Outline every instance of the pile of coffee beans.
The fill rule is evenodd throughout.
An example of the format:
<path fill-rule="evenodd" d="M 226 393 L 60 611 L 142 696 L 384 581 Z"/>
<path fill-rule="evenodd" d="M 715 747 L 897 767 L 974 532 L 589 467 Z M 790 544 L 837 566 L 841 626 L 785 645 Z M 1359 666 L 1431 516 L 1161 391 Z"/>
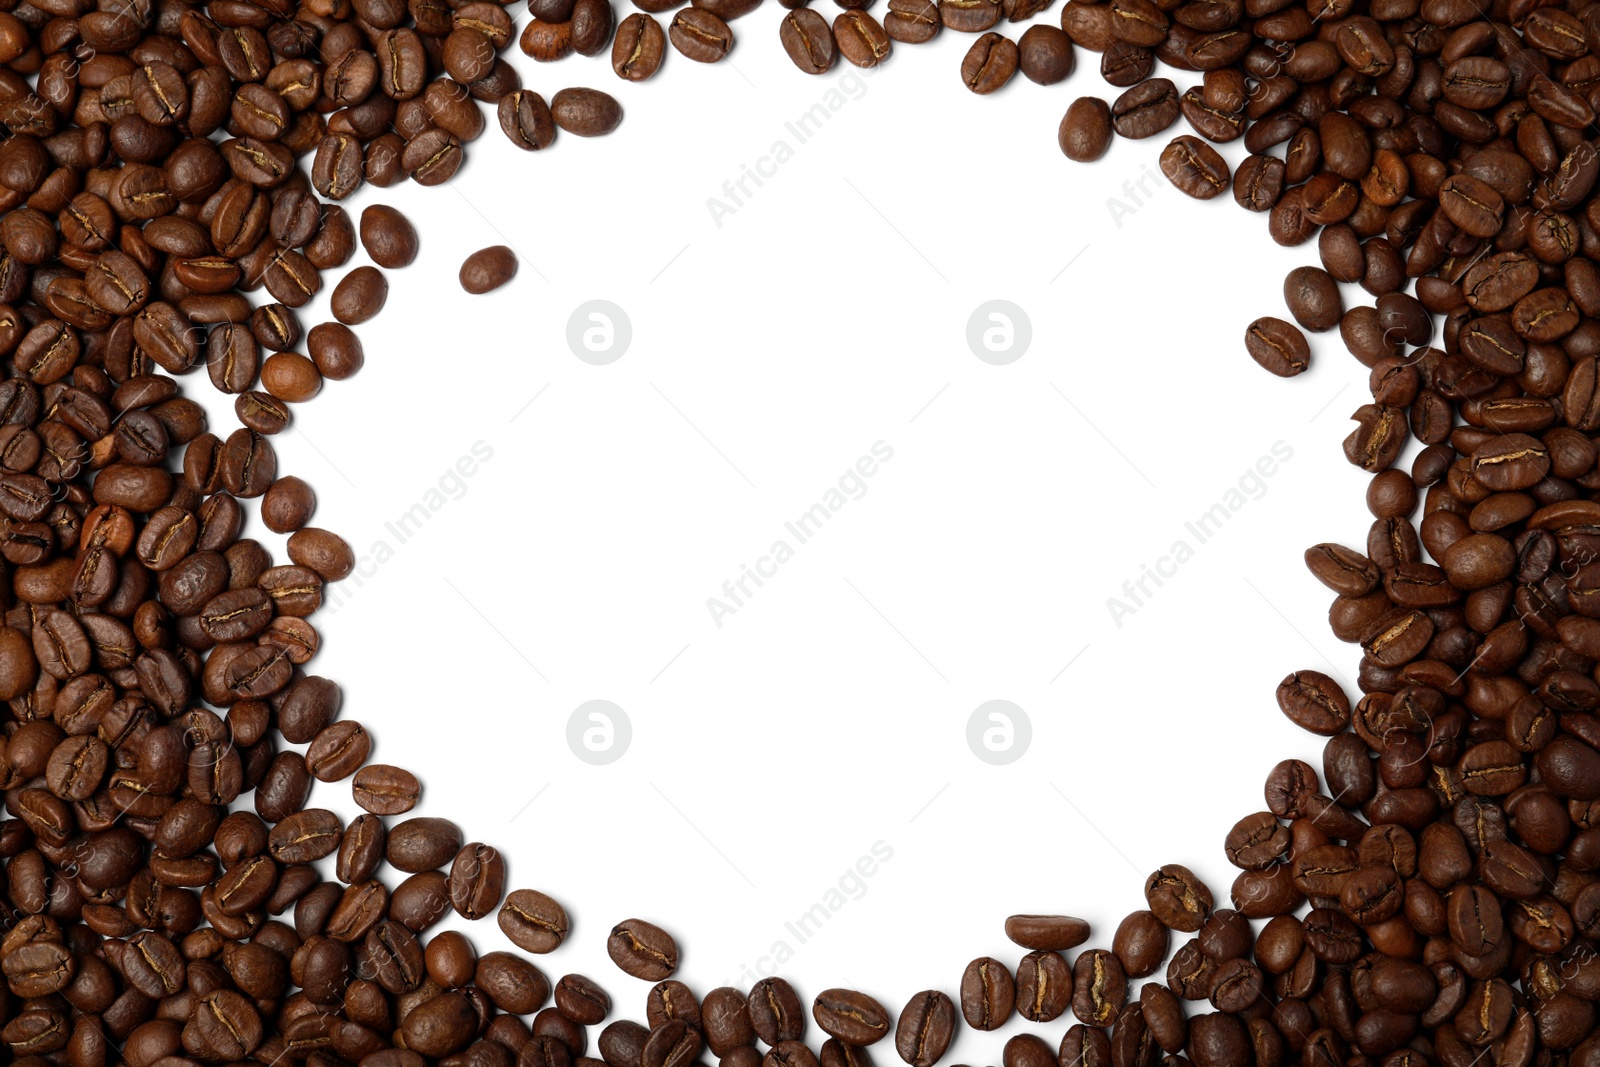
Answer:
<path fill-rule="evenodd" d="M 1360 644 L 1359 695 L 1311 669 L 1286 677 L 1279 708 L 1327 743 L 1320 769 L 1289 759 L 1271 770 L 1262 811 L 1245 816 L 1224 839 L 1239 874 L 1221 908 L 1209 887 L 1180 865 L 1163 866 L 1106 948 L 1070 916 L 1012 916 L 1020 958 L 972 960 L 950 991 L 918 992 L 897 1014 L 863 991 L 826 989 L 806 1008 L 795 988 L 775 977 L 701 998 L 676 978 L 675 938 L 651 920 L 619 921 L 605 945 L 621 973 L 650 983 L 643 1023 L 612 1018 L 612 1000 L 594 981 L 434 929 L 447 916 L 494 918 L 524 954 L 559 949 L 570 934 L 563 906 L 535 889 L 508 891 L 502 854 L 449 821 L 412 815 L 422 784 L 408 769 L 369 763 L 371 736 L 340 713 L 340 688 L 304 669 L 320 645 L 310 621 L 326 583 L 348 575 L 353 553 L 336 534 L 310 525 L 317 507 L 306 482 L 278 471 L 272 440 L 294 411 L 365 360 L 354 328 L 382 312 L 386 272 L 416 261 L 420 241 L 400 213 L 367 206 L 357 224 L 337 203 L 366 185 L 448 182 L 494 106 L 503 133 L 529 151 L 615 130 L 623 118 L 611 95 L 564 87 L 546 103 L 499 54 L 515 24 L 505 7 L 485 0 L 7 0 L 0 12 L 0 1037 L 11 1063 L 138 1066 L 285 1060 L 319 1067 L 868 1067 L 868 1049 L 885 1040 L 912 1067 L 933 1067 L 964 1024 L 1073 1022 L 1058 1039 L 1014 1036 L 1000 1053 L 1005 1067 L 1600 1067 L 1600 4 L 1540 0 L 1067 0 L 1057 25 L 1031 24 L 1015 42 L 995 29 L 1030 22 L 1049 0 L 843 0 L 831 21 L 799 0 L 785 7 L 778 41 L 806 73 L 879 63 L 945 29 L 974 35 L 959 68 L 970 91 L 991 95 L 1020 73 L 1042 86 L 1073 71 L 1076 48 L 1100 53 L 1111 102 L 1084 97 L 1069 107 L 1057 133 L 1070 159 L 1103 156 L 1113 137 L 1153 138 L 1184 122 L 1159 157 L 1163 174 L 1200 199 L 1229 192 L 1288 245 L 1317 241 L 1320 265 L 1293 270 L 1283 285 L 1288 318 L 1260 317 L 1245 330 L 1247 353 L 1270 373 L 1299 375 L 1310 364 L 1306 332 L 1338 331 L 1370 384 L 1345 448 L 1370 475 L 1366 552 L 1319 544 L 1306 564 L 1336 595 L 1329 622 L 1342 639 Z M 610 51 L 613 71 L 630 82 L 659 71 L 668 45 L 697 63 L 732 50 L 754 0 L 638 0 L 616 24 L 610 0 L 530 0 L 521 51 L 540 63 Z M 213 386 L 236 399 L 237 427 L 213 431 L 173 377 L 204 366 Z M 459 270 L 466 291 L 482 293 L 513 279 L 516 256 L 506 247 L 475 252 Z M 332 319 L 303 332 L 298 315 L 361 245 L 370 257 L 331 288 Z M 363 814 L 348 823 L 311 800 L 314 783 L 347 782 Z M 287 563 L 247 534 L 249 500 L 270 532 L 286 536 Z M 1250 155 L 1234 170 L 1212 146 L 1241 139 Z M 1343 285 L 1360 284 L 1372 305 L 1346 307 Z"/>

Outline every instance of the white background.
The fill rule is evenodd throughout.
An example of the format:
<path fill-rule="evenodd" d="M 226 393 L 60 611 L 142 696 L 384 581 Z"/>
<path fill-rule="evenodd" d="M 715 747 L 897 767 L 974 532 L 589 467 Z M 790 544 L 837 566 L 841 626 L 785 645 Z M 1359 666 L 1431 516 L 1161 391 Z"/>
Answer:
<path fill-rule="evenodd" d="M 369 558 L 317 620 L 325 643 L 314 669 L 343 683 L 346 712 L 373 729 L 376 759 L 415 768 L 427 783 L 421 813 L 447 815 L 509 855 L 512 883 L 555 894 L 574 918 L 569 944 L 540 965 L 599 977 L 626 1016 L 642 1019 L 646 986 L 617 972 L 603 952 L 610 924 L 637 914 L 678 935 L 684 979 L 698 992 L 780 969 L 809 999 L 828 985 L 857 985 L 897 1009 L 920 988 L 954 990 L 970 957 L 1020 957 L 1000 928 L 1012 911 L 1070 912 L 1090 919 L 1103 947 L 1157 864 L 1186 862 L 1227 900 L 1223 834 L 1262 803 L 1261 782 L 1275 761 L 1296 754 L 1320 766 L 1320 745 L 1277 712 L 1272 690 L 1289 670 L 1314 667 L 1351 681 L 1358 656 L 1326 633 L 1328 594 L 1303 570 L 1301 551 L 1323 539 L 1365 545 L 1364 476 L 1339 454 L 1366 376 L 1333 335 L 1314 339 L 1314 369 L 1292 382 L 1269 377 L 1244 354 L 1243 327 L 1259 314 L 1283 315 L 1281 277 L 1316 251 L 1281 249 L 1230 199 L 1193 203 L 1160 178 L 1155 157 L 1168 138 L 1118 143 L 1097 166 L 1073 165 L 1058 152 L 1055 128 L 1074 96 L 1109 91 L 1087 52 L 1070 82 L 1046 89 L 1019 78 L 995 97 L 974 97 L 957 76 L 969 36 L 902 47 L 868 80 L 846 65 L 819 79 L 795 71 L 778 45 L 776 4 L 737 21 L 731 61 L 705 68 L 672 53 L 654 81 L 623 84 L 603 56 L 541 67 L 510 50 L 530 89 L 592 84 L 618 96 L 627 117 L 615 135 L 521 154 L 491 126 L 450 188 L 365 190 L 345 207 L 391 202 L 418 223 L 420 263 L 392 274 L 388 310 L 363 328 L 367 368 L 302 407 L 279 445 L 281 471 L 305 476 L 321 493 L 317 517 Z M 881 440 L 894 456 L 747 604 L 716 627 L 705 604 Z M 1015 701 L 1031 718 L 1032 747 L 1011 766 L 988 766 L 967 748 L 967 718 L 990 699 Z M 582 763 L 565 742 L 569 714 L 592 699 L 615 701 L 631 719 L 632 746 L 609 766 Z M 614 301 L 631 320 L 631 347 L 608 367 L 580 362 L 565 342 L 568 316 L 591 299 Z M 1010 366 L 982 363 L 965 341 L 968 315 L 994 298 L 1015 302 L 1031 319 L 1032 345 Z M 1183 525 L 1223 499 L 1278 441 L 1293 451 L 1214 539 L 1200 547 Z M 514 284 L 486 298 L 461 293 L 454 272 L 468 251 L 497 242 L 515 246 L 523 264 Z M 804 944 L 784 927 L 828 895 L 878 841 L 893 853 Z M 1106 603 L 1182 537 L 1196 554 L 1118 627 Z M 719 228 L 706 204 L 782 139 L 795 151 Z M 804 145 L 784 126 L 835 91 L 837 111 Z M 384 525 L 427 500 L 444 505 L 403 545 Z M 1000 1039 L 964 1033 L 957 1059 L 998 1063 Z M 459 484 L 445 476 L 480 441 L 493 455 Z M 353 811 L 343 784 L 319 788 L 313 802 Z M 502 945 L 489 921 L 471 933 L 483 950 Z M 1071 1018 L 1038 1030 L 1054 1044 Z"/>

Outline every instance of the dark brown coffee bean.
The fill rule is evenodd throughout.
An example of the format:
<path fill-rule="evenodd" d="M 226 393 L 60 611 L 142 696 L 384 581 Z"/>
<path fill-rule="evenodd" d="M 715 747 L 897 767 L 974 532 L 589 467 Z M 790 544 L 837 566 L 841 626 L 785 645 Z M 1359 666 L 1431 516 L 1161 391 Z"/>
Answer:
<path fill-rule="evenodd" d="M 364 248 L 378 266 L 393 269 L 409 266 L 415 260 L 418 249 L 418 238 L 415 228 L 405 216 L 397 210 L 386 205 L 371 205 L 363 210 L 360 222 L 360 238 Z"/>
<path fill-rule="evenodd" d="M 1104 155 L 1113 138 L 1113 117 L 1110 109 L 1101 99 L 1090 97 L 1080 97 L 1070 106 L 1059 127 L 1058 138 L 1062 152 L 1069 158 L 1079 162 L 1091 162 Z"/>
<path fill-rule="evenodd" d="M 488 293 L 505 285 L 514 277 L 517 267 L 517 258 L 513 250 L 506 246 L 497 245 L 474 252 L 463 264 L 459 273 L 460 284 L 466 292 L 477 295 Z"/>
<path fill-rule="evenodd" d="M 1155 973 L 1166 958 L 1169 940 L 1168 929 L 1148 910 L 1133 912 L 1120 924 L 1114 936 L 1112 950 L 1128 976 L 1133 978 L 1146 977 Z"/>
<path fill-rule="evenodd" d="M 666 36 L 660 25 L 651 15 L 635 11 L 618 25 L 612 46 L 612 68 L 618 76 L 630 81 L 643 81 L 653 76 L 660 67 L 666 47 Z"/>
<path fill-rule="evenodd" d="M 365 810 L 382 817 L 403 814 L 414 807 L 420 796 L 421 787 L 415 775 L 401 768 L 380 764 L 369 764 L 355 773 L 352 783 L 355 801 Z"/>
<path fill-rule="evenodd" d="M 569 927 L 567 915 L 561 905 L 547 895 L 533 890 L 519 889 L 508 894 L 500 909 L 497 920 L 500 928 L 513 943 L 527 952 L 546 953 L 552 951 L 565 940 Z"/>
<path fill-rule="evenodd" d="M 991 93 L 1004 86 L 1017 71 L 1019 60 L 1017 44 L 997 33 L 990 32 L 982 35 L 975 41 L 964 58 L 961 69 L 963 82 L 969 90 L 980 95 Z"/>
<path fill-rule="evenodd" d="M 771 1047 L 786 1041 L 796 1041 L 804 1036 L 806 1025 L 803 1007 L 793 988 L 782 978 L 767 978 L 756 983 L 749 994 L 747 1009 L 755 1034 Z"/>
<path fill-rule="evenodd" d="M 889 0 L 888 10 L 883 19 L 883 26 L 887 35 L 893 40 L 909 44 L 926 43 L 936 36 L 942 25 L 939 9 L 934 0 Z"/>
<path fill-rule="evenodd" d="M 731 30 L 725 21 L 710 11 L 700 7 L 688 7 L 679 10 L 669 24 L 668 37 L 674 47 L 687 58 L 701 63 L 713 63 L 723 58 L 731 51 L 734 38 Z"/>
<path fill-rule="evenodd" d="M 1073 975 L 1064 958 L 1058 953 L 1051 951 L 1034 951 L 1024 956 L 1017 969 L 1016 990 L 1016 1011 L 1030 1022 L 1049 1022 L 1060 1016 L 1071 1005 L 1073 993 Z"/>
<path fill-rule="evenodd" d="M 869 14 L 862 10 L 847 10 L 837 16 L 833 24 L 833 34 L 840 54 L 853 65 L 863 68 L 873 68 L 887 58 L 892 48 L 891 39 L 880 24 Z"/>
<path fill-rule="evenodd" d="M 831 1036 L 850 1046 L 863 1047 L 875 1043 L 888 1035 L 890 1028 L 890 1017 L 881 1004 L 869 996 L 854 990 L 830 989 L 818 994 L 813 1006 L 813 1015 L 819 1027 Z"/>
<path fill-rule="evenodd" d="M 619 968 L 630 975 L 652 981 L 657 981 L 670 977 L 677 967 L 678 953 L 676 944 L 668 934 L 653 924 L 637 919 L 628 919 L 613 928 L 607 942 L 607 952 Z"/>
<path fill-rule="evenodd" d="M 1010 970 L 1001 962 L 989 957 L 980 957 L 968 965 L 962 979 L 960 994 L 963 1015 L 969 1025 L 978 1030 L 984 1031 L 996 1029 L 1008 1020 L 1016 1004 L 1016 986 Z"/>
<path fill-rule="evenodd" d="M 944 1057 L 952 1040 L 956 1024 L 955 1006 L 946 994 L 935 990 L 927 990 L 914 995 L 900 1014 L 896 1027 L 895 1040 L 896 1051 L 910 1067 L 930 1067 Z"/>
<path fill-rule="evenodd" d="M 569 133 L 579 136 L 600 136 L 614 131 L 622 120 L 622 108 L 609 94 L 590 89 L 562 89 L 550 101 L 551 115 L 557 126 Z"/>
<path fill-rule="evenodd" d="M 798 68 L 807 74 L 821 74 L 832 68 L 837 56 L 837 51 L 831 30 L 825 19 L 810 8 L 802 7 L 786 13 L 780 25 L 780 41 L 786 53 Z"/>
<path fill-rule="evenodd" d="M 1209 889 L 1184 866 L 1173 864 L 1161 867 L 1146 880 L 1145 895 L 1150 908 L 1162 922 L 1171 929 L 1183 932 L 1196 932 L 1209 915 L 1213 904 L 1213 899 Z"/>
<path fill-rule="evenodd" d="M 1337 326 L 1343 313 L 1342 299 L 1337 286 L 1327 271 L 1314 267 L 1300 267 L 1291 271 L 1284 281 L 1284 300 L 1295 320 L 1304 328 L 1321 332 Z"/>
<path fill-rule="evenodd" d="M 1179 96 L 1174 85 L 1166 79 L 1156 78 L 1141 83 L 1121 94 L 1111 106 L 1112 125 L 1119 135 L 1133 139 L 1146 138 L 1160 133 L 1169 127 L 1179 117 Z"/>
<path fill-rule="evenodd" d="M 1029 80 L 1042 85 L 1057 84 L 1071 75 L 1075 64 L 1072 42 L 1065 32 L 1057 27 L 1042 24 L 1029 27 L 1018 41 L 1019 69 Z"/>
<path fill-rule="evenodd" d="M 1274 317 L 1263 317 L 1252 322 L 1246 331 L 1245 343 L 1251 357 L 1266 370 L 1281 377 L 1294 377 L 1308 368 L 1311 355 L 1309 345 L 1300 330 L 1292 324 Z"/>

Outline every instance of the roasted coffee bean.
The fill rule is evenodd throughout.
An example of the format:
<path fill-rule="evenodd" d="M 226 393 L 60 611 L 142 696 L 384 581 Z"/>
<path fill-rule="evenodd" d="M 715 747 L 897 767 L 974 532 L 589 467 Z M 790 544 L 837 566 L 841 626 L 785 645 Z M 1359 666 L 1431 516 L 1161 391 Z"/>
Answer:
<path fill-rule="evenodd" d="M 490 292 L 507 284 L 515 275 L 518 263 L 514 251 L 508 247 L 498 245 L 482 249 L 470 255 L 460 268 L 459 279 L 462 288 L 468 293 L 479 295 Z"/>
<path fill-rule="evenodd" d="M 1324 674 L 1314 671 L 1300 671 L 1288 676 L 1279 685 L 1277 695 L 1280 708 L 1289 719 L 1306 730 L 1326 736 L 1337 734 L 1349 725 L 1351 713 L 1348 697 L 1334 680 Z"/>
<path fill-rule="evenodd" d="M 1113 113 L 1103 101 L 1092 97 L 1080 97 L 1070 106 L 1059 127 L 1058 138 L 1062 152 L 1069 158 L 1081 162 L 1089 162 L 1102 157 L 1111 144 L 1114 132 Z"/>
<path fill-rule="evenodd" d="M 1073 974 L 1062 955 L 1052 951 L 1034 951 L 1024 956 L 1017 969 L 1016 988 L 1016 1011 L 1030 1022 L 1049 1022 L 1060 1016 L 1071 1005 L 1073 993 Z"/>
<path fill-rule="evenodd" d="M 1216 150 L 1198 138 L 1186 134 L 1172 140 L 1162 153 L 1160 159 L 1161 169 L 1174 186 L 1195 199 L 1211 199 L 1228 189 L 1232 177 L 1227 164 Z"/>
<path fill-rule="evenodd" d="M 883 19 L 883 26 L 887 35 L 893 40 L 909 44 L 921 44 L 931 40 L 943 26 L 938 5 L 932 0 L 889 0 L 888 10 Z M 1045 57 L 1038 56 L 1042 63 Z"/>
<path fill-rule="evenodd" d="M 1252 322 L 1246 331 L 1245 344 L 1250 356 L 1263 368 L 1280 377 L 1293 377 L 1308 369 L 1311 355 L 1309 346 L 1302 332 L 1292 324 L 1274 317 L 1263 317 Z"/>
<path fill-rule="evenodd" d="M 615 130 L 622 120 L 622 108 L 611 96 L 598 90 L 575 88 L 560 90 L 550 101 L 551 116 L 556 125 L 570 134 L 587 137 L 607 134 Z"/>
<path fill-rule="evenodd" d="M 1110 108 L 1112 126 L 1117 134 L 1132 139 L 1141 139 L 1157 135 L 1167 129 L 1179 117 L 1179 96 L 1173 83 L 1163 78 L 1155 78 L 1140 83 L 1119 96 Z"/>
<path fill-rule="evenodd" d="M 837 51 L 831 29 L 825 19 L 810 8 L 802 7 L 786 13 L 780 25 L 780 40 L 785 51 L 798 68 L 807 74 L 821 74 L 832 68 L 837 56 Z"/>
<path fill-rule="evenodd" d="M 813 1015 L 819 1027 L 831 1036 L 853 1047 L 869 1046 L 888 1035 L 891 1023 L 889 1015 L 876 1000 L 858 991 L 841 989 L 830 989 L 818 994 L 813 1006 Z"/>
<path fill-rule="evenodd" d="M 947 995 L 940 991 L 928 990 L 914 995 L 903 1010 L 896 1025 L 895 1042 L 897 1054 L 911 1067 L 930 1067 L 943 1057 L 952 1040 L 956 1023 L 955 1006 Z"/>
<path fill-rule="evenodd" d="M 803 1007 L 797 995 L 788 982 L 780 978 L 768 978 L 757 982 L 752 988 L 748 997 L 747 1010 L 754 1033 L 771 1047 L 786 1041 L 796 1041 L 803 1037 L 806 1025 Z"/>
<path fill-rule="evenodd" d="M 357 771 L 353 777 L 352 786 L 356 802 L 367 811 L 380 816 L 390 816 L 402 814 L 412 809 L 420 797 L 421 788 L 416 776 L 401 768 L 380 764 L 370 764 Z"/>
<path fill-rule="evenodd" d="M 1168 930 L 1152 912 L 1147 910 L 1131 913 L 1119 926 L 1112 941 L 1112 949 L 1127 976 L 1135 978 L 1144 977 L 1154 974 L 1166 957 L 1169 943 Z"/>
<path fill-rule="evenodd" d="M 889 56 L 891 49 L 891 39 L 882 26 L 869 14 L 863 10 L 852 9 L 845 11 L 835 18 L 832 29 L 839 53 L 853 65 L 863 68 L 874 68 Z M 945 9 L 941 3 L 941 13 Z"/>
<path fill-rule="evenodd" d="M 1018 41 L 1019 70 L 1030 80 L 1041 85 L 1057 84 L 1071 75 L 1076 64 L 1071 40 L 1065 32 L 1057 27 L 1042 24 L 1029 27 Z"/>
<path fill-rule="evenodd" d="M 386 205 L 371 205 L 363 210 L 360 222 L 360 237 L 363 247 L 379 267 L 394 269 L 408 266 L 415 260 L 418 249 L 418 239 L 416 231 L 409 220 L 397 210 Z"/>
<path fill-rule="evenodd" d="M 548 106 L 540 95 L 530 90 L 518 89 L 506 94 L 497 105 L 498 120 L 502 130 L 511 142 L 525 151 L 536 151 L 548 147 L 555 140 L 556 126 Z"/>
<path fill-rule="evenodd" d="M 1337 285 L 1327 271 L 1314 267 L 1300 267 L 1290 272 L 1284 283 L 1284 300 L 1299 326 L 1315 331 L 1326 331 L 1338 325 L 1343 312 L 1342 300 Z"/>
<path fill-rule="evenodd" d="M 666 35 L 652 15 L 635 11 L 618 25 L 613 42 L 611 60 L 613 69 L 618 76 L 630 81 L 643 81 L 654 75 L 660 68 L 667 44 Z"/>
<path fill-rule="evenodd" d="M 1075 1016 L 1086 1025 L 1103 1026 L 1110 1024 L 1121 1010 L 1126 1000 L 1126 976 L 1117 957 L 1112 952 L 1096 949 L 1082 953 L 1074 964 L 1072 1008 Z"/>
<path fill-rule="evenodd" d="M 335 288 L 331 298 L 330 307 L 335 317 L 345 325 L 356 325 L 370 320 L 382 310 L 388 296 L 388 284 L 381 271 L 373 267 L 363 266 L 350 271 Z"/>
<path fill-rule="evenodd" d="M 731 29 L 725 21 L 710 11 L 699 7 L 687 7 L 678 11 L 668 27 L 668 37 L 673 46 L 685 57 L 697 62 L 713 63 L 723 58 L 731 51 L 734 39 Z"/>
<path fill-rule="evenodd" d="M 1090 928 L 1086 921 L 1071 916 L 1057 915 L 1013 915 L 1006 919 L 1004 926 L 1007 937 L 1020 946 L 1034 950 L 1064 951 L 1077 947 L 1089 938 Z"/>
<path fill-rule="evenodd" d="M 982 35 L 972 45 L 963 61 L 961 69 L 963 82 L 969 90 L 980 95 L 991 93 L 1004 86 L 1017 71 L 1019 61 L 1017 44 L 997 33 L 990 32 Z"/>
<path fill-rule="evenodd" d="M 627 974 L 652 981 L 658 981 L 670 977 L 678 966 L 678 949 L 671 936 L 653 924 L 637 919 L 629 919 L 613 927 L 607 942 L 607 951 L 614 963 Z"/>
<path fill-rule="evenodd" d="M 1149 876 L 1145 884 L 1145 896 L 1151 910 L 1164 925 L 1181 932 L 1193 932 L 1198 930 L 1209 915 L 1213 904 L 1213 898 L 1208 888 L 1185 867 L 1175 864 L 1164 866 Z"/>
<path fill-rule="evenodd" d="M 565 940 L 569 927 L 567 914 L 560 904 L 545 894 L 532 890 L 520 889 L 509 892 L 500 908 L 497 919 L 499 927 L 512 942 L 525 951 L 542 954 L 552 951 Z"/>
<path fill-rule="evenodd" d="M 460 829 L 450 821 L 434 817 L 421 817 L 403 821 L 391 827 L 386 850 L 386 860 L 397 869 L 412 874 L 444 867 L 461 848 L 462 842 Z"/>
<path fill-rule="evenodd" d="M 1008 1020 L 1016 1004 L 1016 986 L 1010 970 L 1001 962 L 989 957 L 983 957 L 970 962 L 961 981 L 960 996 L 963 1015 L 970 1026 L 981 1031 L 996 1029 Z"/>

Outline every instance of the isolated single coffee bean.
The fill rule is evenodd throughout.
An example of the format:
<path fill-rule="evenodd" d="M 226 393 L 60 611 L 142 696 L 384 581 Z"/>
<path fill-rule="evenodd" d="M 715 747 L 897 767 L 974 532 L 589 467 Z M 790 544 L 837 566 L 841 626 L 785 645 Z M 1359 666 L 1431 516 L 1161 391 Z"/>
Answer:
<path fill-rule="evenodd" d="M 459 273 L 460 284 L 466 292 L 476 295 L 481 295 L 502 287 L 514 277 L 518 264 L 515 253 L 507 246 L 492 246 L 473 253 L 464 261 Z"/>

